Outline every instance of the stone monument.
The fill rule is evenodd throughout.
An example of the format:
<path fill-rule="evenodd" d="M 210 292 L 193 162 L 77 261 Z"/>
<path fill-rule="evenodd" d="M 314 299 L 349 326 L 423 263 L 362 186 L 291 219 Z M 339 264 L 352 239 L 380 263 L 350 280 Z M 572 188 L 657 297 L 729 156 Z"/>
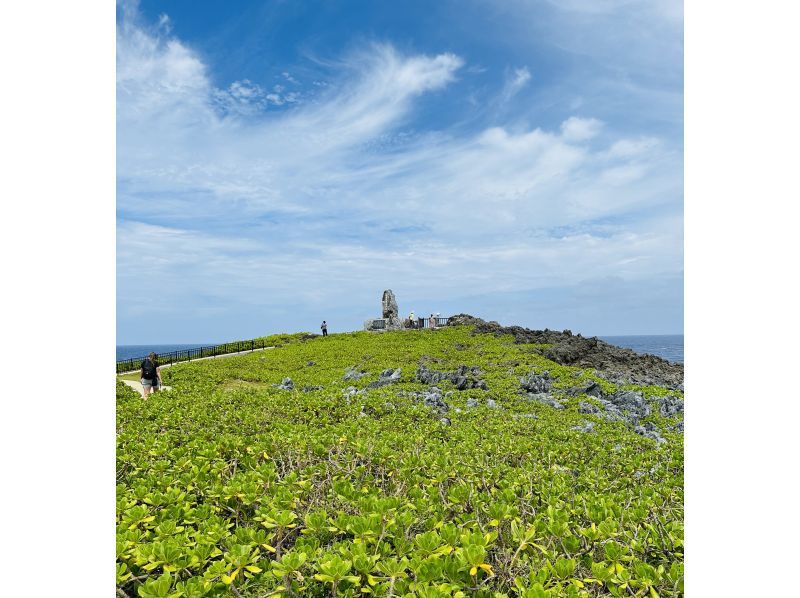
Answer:
<path fill-rule="evenodd" d="M 403 325 L 399 317 L 399 311 L 396 299 L 393 292 L 388 289 L 383 292 L 382 299 L 382 317 L 380 318 L 366 320 L 364 324 L 364 329 L 369 331 L 390 330 L 401 330 Z"/>

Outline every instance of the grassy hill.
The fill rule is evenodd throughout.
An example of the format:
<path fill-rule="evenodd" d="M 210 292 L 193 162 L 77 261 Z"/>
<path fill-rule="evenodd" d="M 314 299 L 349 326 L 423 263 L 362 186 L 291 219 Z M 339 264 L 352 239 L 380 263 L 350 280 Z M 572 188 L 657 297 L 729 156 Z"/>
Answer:
<path fill-rule="evenodd" d="M 142 597 L 265 596 L 679 596 L 683 594 L 683 472 L 682 393 L 657 386 L 616 386 L 589 370 L 560 365 L 543 357 L 548 345 L 517 343 L 511 335 L 476 334 L 470 325 L 437 330 L 269 337 L 274 350 L 165 368 L 164 381 L 173 388 L 144 400 L 119 382 L 117 389 L 117 594 Z"/>

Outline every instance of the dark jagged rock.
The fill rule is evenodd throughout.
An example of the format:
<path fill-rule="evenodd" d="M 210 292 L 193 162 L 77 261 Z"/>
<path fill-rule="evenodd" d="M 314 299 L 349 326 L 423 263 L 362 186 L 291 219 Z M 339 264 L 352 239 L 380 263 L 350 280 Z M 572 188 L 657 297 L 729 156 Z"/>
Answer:
<path fill-rule="evenodd" d="M 348 398 L 358 395 L 362 395 L 366 393 L 366 390 L 358 390 L 356 387 L 350 386 L 343 391 L 343 395 Z"/>
<path fill-rule="evenodd" d="M 582 401 L 579 405 L 578 411 L 582 414 L 596 414 L 600 413 L 600 409 L 596 406 L 590 403 Z"/>
<path fill-rule="evenodd" d="M 541 352 L 544 356 L 560 364 L 595 369 L 600 376 L 612 382 L 662 386 L 682 391 L 684 369 L 683 364 L 673 363 L 653 355 L 640 355 L 629 349 L 613 346 L 595 337 L 586 338 L 579 335 L 572 335 L 571 331 L 532 330 L 518 326 L 503 327 L 496 322 L 488 322 L 467 314 L 457 314 L 449 318 L 448 325 L 474 325 L 473 334 L 512 335 L 517 343 L 547 344 L 551 346 Z"/>
<path fill-rule="evenodd" d="M 367 385 L 368 389 L 378 388 L 384 386 L 395 383 L 400 380 L 401 374 L 401 368 L 394 369 L 390 368 L 381 372 L 378 380 L 372 382 Z"/>
<path fill-rule="evenodd" d="M 359 371 L 353 367 L 349 367 L 345 372 L 343 379 L 346 381 L 357 380 L 368 375 L 368 372 Z"/>
<path fill-rule="evenodd" d="M 682 414 L 684 409 L 684 402 L 681 398 L 673 396 L 657 397 L 656 400 L 659 406 L 659 413 L 664 417 L 671 417 L 678 414 Z"/>
<path fill-rule="evenodd" d="M 438 387 L 431 387 L 431 388 L 418 392 L 402 393 L 411 397 L 422 401 L 423 405 L 427 407 L 435 410 L 442 414 L 449 412 L 450 407 L 443 397 L 442 392 Z"/>
<path fill-rule="evenodd" d="M 531 372 L 520 379 L 520 386 L 527 392 L 537 394 L 549 392 L 552 387 L 552 381 L 548 371 L 544 371 L 542 374 L 536 374 L 535 372 Z"/>
<path fill-rule="evenodd" d="M 321 386 L 311 385 L 306 385 L 301 389 L 303 393 L 311 392 L 321 390 L 325 387 Z"/>
<path fill-rule="evenodd" d="M 663 437 L 661 437 L 654 425 L 647 421 L 644 425 L 634 427 L 634 432 L 639 435 L 654 440 L 659 444 L 663 444 L 667 442 Z"/>
<path fill-rule="evenodd" d="M 437 384 L 447 381 L 451 382 L 458 390 L 478 389 L 489 390 L 484 380 L 478 378 L 481 374 L 480 368 L 474 366 L 472 367 L 462 365 L 454 372 L 442 372 L 430 369 L 424 365 L 420 365 L 417 370 L 416 376 L 419 381 L 425 384 Z"/>
<path fill-rule="evenodd" d="M 589 383 L 583 386 L 578 386 L 572 387 L 565 392 L 571 396 L 578 396 L 584 394 L 598 398 L 604 397 L 604 394 L 602 388 L 596 381 L 590 381 Z"/>
<path fill-rule="evenodd" d="M 277 385 L 273 385 L 280 389 L 289 391 L 294 390 L 294 384 L 291 378 L 287 377 L 282 380 L 281 384 Z"/>

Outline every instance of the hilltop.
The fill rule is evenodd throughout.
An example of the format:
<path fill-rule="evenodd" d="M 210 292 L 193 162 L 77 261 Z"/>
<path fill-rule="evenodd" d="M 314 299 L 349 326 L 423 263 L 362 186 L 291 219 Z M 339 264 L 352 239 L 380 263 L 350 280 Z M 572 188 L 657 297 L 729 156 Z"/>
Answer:
<path fill-rule="evenodd" d="M 516 326 L 503 327 L 496 322 L 490 322 L 465 314 L 459 314 L 450 318 L 451 325 L 474 325 L 473 334 L 486 333 L 498 335 L 512 335 L 517 343 L 546 344 L 551 346 L 541 352 L 544 356 L 560 364 L 595 369 L 597 374 L 613 382 L 627 384 L 660 385 L 668 388 L 683 391 L 684 366 L 680 363 L 673 363 L 653 355 L 640 355 L 630 349 L 614 346 L 595 337 L 584 337 L 579 334 L 574 336 L 571 331 L 532 330 Z"/>
<path fill-rule="evenodd" d="M 569 333 L 501 326 L 462 314 L 451 321 L 460 325 L 434 330 L 268 337 L 274 351 L 172 366 L 163 373 L 170 389 L 146 401 L 118 385 L 117 585 L 120 595 L 161 596 L 479 596 L 680 596 L 683 592 L 683 367 Z"/>

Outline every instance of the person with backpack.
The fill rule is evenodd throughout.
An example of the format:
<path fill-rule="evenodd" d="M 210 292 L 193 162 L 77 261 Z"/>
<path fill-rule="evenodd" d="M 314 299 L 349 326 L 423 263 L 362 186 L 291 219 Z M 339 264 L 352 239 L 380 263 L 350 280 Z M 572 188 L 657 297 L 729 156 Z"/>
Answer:
<path fill-rule="evenodd" d="M 327 336 L 327 325 L 326 321 L 323 321 L 321 325 L 321 329 L 323 337 Z"/>
<path fill-rule="evenodd" d="M 157 391 L 161 385 L 161 380 L 160 369 L 157 362 L 157 356 L 153 351 L 141 362 L 141 381 L 144 393 L 144 397 L 146 400 L 150 393 Z"/>

